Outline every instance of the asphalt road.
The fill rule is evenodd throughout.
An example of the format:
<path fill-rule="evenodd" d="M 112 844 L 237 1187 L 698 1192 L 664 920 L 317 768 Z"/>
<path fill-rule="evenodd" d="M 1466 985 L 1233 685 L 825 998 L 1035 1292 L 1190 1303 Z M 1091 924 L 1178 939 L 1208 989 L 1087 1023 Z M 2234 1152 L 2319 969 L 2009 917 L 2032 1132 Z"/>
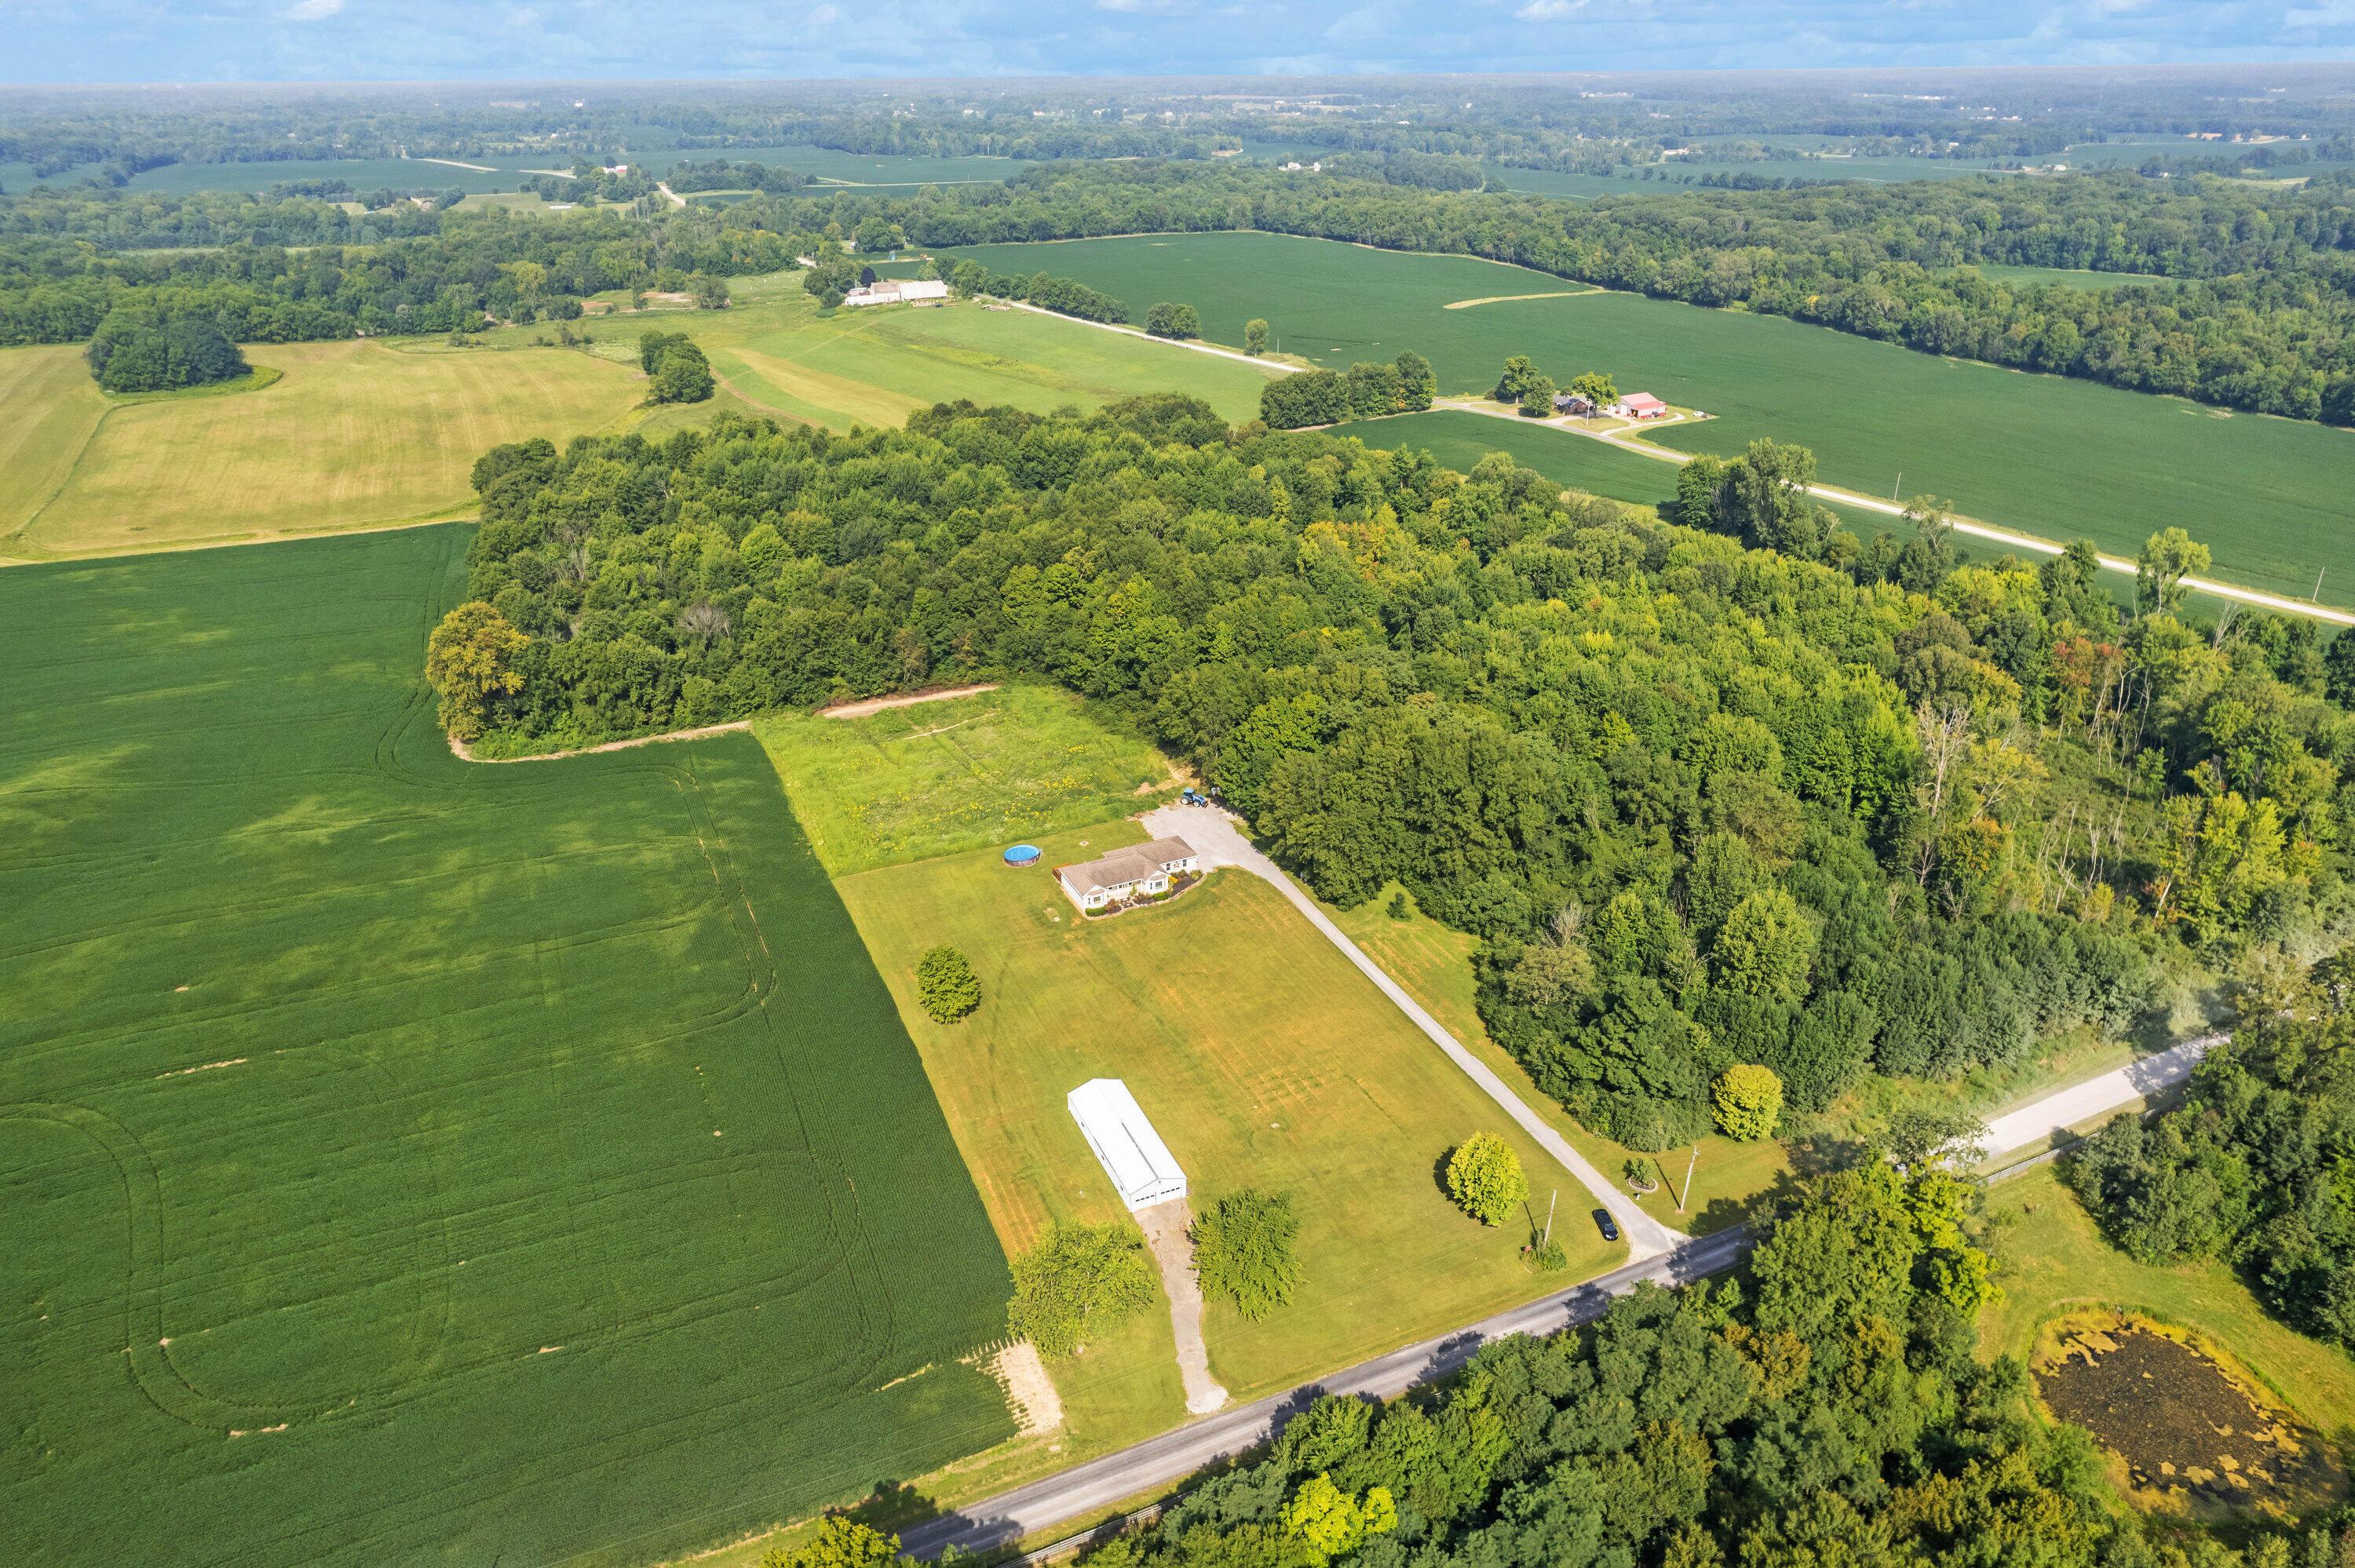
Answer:
<path fill-rule="evenodd" d="M 1614 1299 L 1644 1280 L 1677 1287 L 1732 1268 L 1752 1245 L 1745 1226 L 1700 1239 L 1447 1334 L 1418 1343 L 1247 1405 L 1233 1408 L 902 1531 L 902 1550 L 917 1557 L 932 1558 L 951 1545 L 979 1552 L 1107 1507 L 1158 1485 L 1177 1481 L 1217 1461 L 1251 1449 L 1323 1393 L 1385 1399 L 1456 1371 L 1486 1342 L 1513 1334 L 1548 1334 L 1591 1321 Z"/>

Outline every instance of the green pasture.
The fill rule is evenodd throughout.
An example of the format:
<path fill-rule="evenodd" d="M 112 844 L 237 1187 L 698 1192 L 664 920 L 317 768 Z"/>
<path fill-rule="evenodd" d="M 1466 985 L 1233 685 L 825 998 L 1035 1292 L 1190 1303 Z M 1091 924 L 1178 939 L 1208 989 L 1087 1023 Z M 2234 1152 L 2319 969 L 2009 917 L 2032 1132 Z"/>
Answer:
<path fill-rule="evenodd" d="M 1197 304 L 1212 341 L 1239 344 L 1245 320 L 1265 316 L 1285 352 L 1332 368 L 1413 349 L 1432 360 L 1444 393 L 1485 390 L 1508 355 L 1526 352 L 1559 378 L 1590 368 L 1716 418 L 1650 438 L 1682 450 L 1738 453 L 1749 440 L 1767 436 L 1813 448 L 1824 482 L 1875 495 L 1940 494 L 1967 515 L 2057 541 L 2083 536 L 2129 556 L 2154 530 L 2179 524 L 2212 546 L 2220 577 L 2305 598 L 2325 567 L 2324 601 L 2355 603 L 2355 537 L 2344 527 L 2345 496 L 2355 493 L 2355 435 L 2309 423 L 2243 414 L 2072 380 L 1945 359 L 1788 320 L 1610 292 L 1442 309 L 1450 302 L 1560 288 L 1551 276 L 1468 258 L 1402 253 L 1269 234 L 1221 233 L 972 248 L 959 252 L 1007 271 L 1050 268 L 1140 304 L 1174 299 Z"/>
<path fill-rule="evenodd" d="M 1001 1331 L 1005 1260 L 889 993 L 749 735 L 521 766 L 467 765 L 450 754 L 417 677 L 428 627 L 463 587 L 466 531 L 442 528 L 0 573 L 0 652 L 11 671 L 0 734 L 0 1405 L 10 1413 L 0 1500 L 12 1561 L 46 1563 L 636 1563 L 695 1550 L 991 1446 L 1012 1430 L 997 1389 L 960 1359 Z"/>
<path fill-rule="evenodd" d="M 2047 284 L 2086 290 L 2105 290 L 2130 284 L 2150 283 L 2164 284 L 2171 281 L 2161 274 L 2051 268 L 2016 264 L 1976 263 L 1974 268 L 1987 279 L 2015 289 Z"/>
<path fill-rule="evenodd" d="M 1487 453 L 1502 451 L 1561 486 L 1636 505 L 1655 507 L 1674 499 L 1678 466 L 1605 441 L 1550 426 L 1441 408 L 1423 413 L 1344 424 L 1335 433 L 1357 437 L 1372 448 L 1414 448 L 1430 452 L 1443 466 L 1467 472 Z M 1828 506 L 1847 528 L 1862 538 L 1906 528 L 1902 519 L 1854 506 Z M 1964 551 L 1994 549 L 1979 541 L 1963 541 Z"/>
<path fill-rule="evenodd" d="M 1058 687 L 1018 684 L 984 693 L 910 705 L 848 719 L 805 714 L 773 714 L 755 721 L 755 733 L 792 786 L 795 810 L 813 850 L 830 874 L 840 876 L 886 864 L 993 846 L 999 850 L 1040 833 L 1085 825 L 1158 803 L 1178 787 L 1162 753 L 1097 714 L 1084 700 Z"/>
<path fill-rule="evenodd" d="M 846 430 L 853 425 L 898 425 L 915 410 L 958 397 L 1044 413 L 1069 404 L 1090 408 L 1145 392 L 1177 391 L 1201 397 L 1230 421 L 1255 418 L 1261 387 L 1276 371 L 1048 314 L 957 302 L 936 307 L 885 306 L 826 310 L 802 290 L 799 272 L 730 281 L 736 304 L 722 312 L 665 311 L 598 316 L 581 323 L 595 339 L 593 355 L 635 369 L 638 336 L 647 330 L 687 333 L 709 354 L 720 386 L 715 403 L 664 411 L 661 420 L 699 420 L 719 407 Z M 545 327 L 508 327 L 483 334 L 486 349 L 525 344 L 547 332 Z M 421 352 L 481 353 L 424 342 Z M 885 264 L 903 276 L 912 268 Z"/>

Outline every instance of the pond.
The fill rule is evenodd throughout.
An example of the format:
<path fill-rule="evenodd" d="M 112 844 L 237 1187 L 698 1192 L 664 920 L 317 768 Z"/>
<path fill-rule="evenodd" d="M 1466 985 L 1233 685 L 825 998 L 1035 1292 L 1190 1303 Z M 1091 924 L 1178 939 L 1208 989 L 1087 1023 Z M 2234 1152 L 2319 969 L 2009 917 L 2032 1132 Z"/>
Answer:
<path fill-rule="evenodd" d="M 2055 1417 L 2087 1429 L 2126 1465 L 2136 1492 L 2205 1512 L 2220 1507 L 2296 1514 L 2334 1501 L 2341 1485 L 2339 1473 L 2320 1437 L 2261 1399 L 2214 1359 L 2138 1319 L 2113 1314 L 2061 1324 L 2034 1367 L 2039 1392 Z"/>

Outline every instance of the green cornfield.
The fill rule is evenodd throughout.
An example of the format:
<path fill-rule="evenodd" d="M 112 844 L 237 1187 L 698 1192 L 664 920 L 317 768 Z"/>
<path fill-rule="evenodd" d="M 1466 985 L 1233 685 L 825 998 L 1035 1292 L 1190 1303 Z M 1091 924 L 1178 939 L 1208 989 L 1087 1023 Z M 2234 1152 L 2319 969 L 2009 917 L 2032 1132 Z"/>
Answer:
<path fill-rule="evenodd" d="M 50 1563 L 637 1563 L 688 1551 L 970 1454 L 1012 1433 L 998 1390 L 962 1358 L 1001 1330 L 1007 1265 L 892 1001 L 749 734 L 528 765 L 468 765 L 451 756 L 417 677 L 427 630 L 461 585 L 467 530 L 442 528 L 0 572 L 0 1407 L 7 1413 L 0 1523 L 9 1562 Z"/>
<path fill-rule="evenodd" d="M 2105 550 L 2131 556 L 2153 531 L 2179 524 L 2212 547 L 2219 577 L 2304 599 L 2323 569 L 2322 602 L 2355 606 L 2355 534 L 2345 528 L 2346 497 L 2355 494 L 2355 435 L 2339 429 L 1927 355 L 1793 321 L 1613 292 L 1517 301 L 1506 297 L 1577 287 L 1550 275 L 1468 258 L 1413 254 L 1261 233 L 1212 233 L 970 248 L 958 251 L 1005 272 L 1052 270 L 1143 307 L 1161 299 L 1196 304 L 1210 341 L 1239 346 L 1246 320 L 1264 316 L 1281 350 L 1329 368 L 1418 351 L 1434 365 L 1443 394 L 1468 393 L 1492 386 L 1506 357 L 1525 353 L 1558 381 L 1589 369 L 1715 418 L 1656 433 L 1664 447 L 1732 454 L 1762 436 L 1813 448 L 1823 482 L 1874 496 L 1937 494 L 1971 517 L 2058 541 L 2089 537 Z"/>

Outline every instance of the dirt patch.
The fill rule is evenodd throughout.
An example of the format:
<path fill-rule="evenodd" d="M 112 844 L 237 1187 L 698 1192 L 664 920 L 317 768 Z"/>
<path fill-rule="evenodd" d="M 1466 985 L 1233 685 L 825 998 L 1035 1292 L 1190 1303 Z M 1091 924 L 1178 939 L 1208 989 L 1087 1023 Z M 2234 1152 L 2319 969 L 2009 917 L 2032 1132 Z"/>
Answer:
<path fill-rule="evenodd" d="M 1064 1414 L 1058 1391 L 1048 1373 L 1036 1346 L 1024 1340 L 1007 1347 L 988 1361 L 987 1370 L 1002 1386 L 1024 1436 L 1044 1436 L 1063 1425 Z"/>
<path fill-rule="evenodd" d="M 526 757 L 497 758 L 477 757 L 466 743 L 451 736 L 451 750 L 464 761 L 495 764 L 553 761 L 581 756 L 605 753 L 670 742 L 699 739 L 751 728 L 750 720 L 741 720 L 673 732 Z"/>
<path fill-rule="evenodd" d="M 819 716 L 847 719 L 865 716 L 886 710 L 986 693 L 998 689 L 996 683 L 981 683 L 838 704 L 819 710 Z"/>
<path fill-rule="evenodd" d="M 1455 311 L 1492 303 L 1555 298 L 1577 297 L 1604 292 L 1604 289 L 1589 289 L 1545 291 L 1509 295 L 1483 297 L 1455 302 L 1444 305 L 1443 309 Z"/>
<path fill-rule="evenodd" d="M 2126 1467 L 2131 1489 L 2145 1506 L 2198 1513 L 2253 1510 L 2274 1515 L 2302 1514 L 2336 1500 L 2344 1479 L 2321 1437 L 2259 1395 L 2246 1380 L 2204 1351 L 2152 1322 L 2112 1312 L 2072 1317 L 2051 1329 L 2033 1366 L 2039 1392 L 2054 1416 L 2089 1430 Z"/>

